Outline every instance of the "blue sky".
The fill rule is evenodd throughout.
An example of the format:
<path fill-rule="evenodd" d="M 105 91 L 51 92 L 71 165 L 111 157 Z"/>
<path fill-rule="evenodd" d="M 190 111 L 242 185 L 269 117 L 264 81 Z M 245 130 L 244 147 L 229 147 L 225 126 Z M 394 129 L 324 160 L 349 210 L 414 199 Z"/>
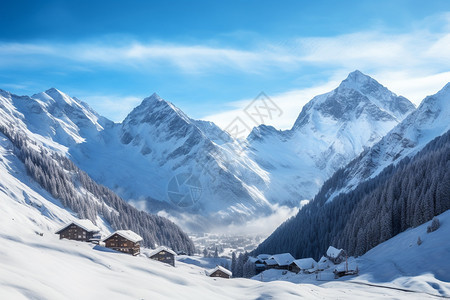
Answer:
<path fill-rule="evenodd" d="M 372 76 L 396 93 L 404 95 L 417 104 L 426 95 L 435 93 L 450 80 L 450 1 L 322 1 L 318 4 L 310 1 L 160 1 L 3 1 L 0 16 L 0 88 L 16 93 L 29 95 L 54 87 L 87 102 L 101 114 L 119 122 L 145 97 L 155 92 L 181 108 L 191 117 L 212 120 L 224 128 L 262 90 L 281 107 L 284 115 L 271 123 L 279 128 L 289 128 L 305 103 L 317 94 L 331 90 L 353 70 L 358 69 Z"/>

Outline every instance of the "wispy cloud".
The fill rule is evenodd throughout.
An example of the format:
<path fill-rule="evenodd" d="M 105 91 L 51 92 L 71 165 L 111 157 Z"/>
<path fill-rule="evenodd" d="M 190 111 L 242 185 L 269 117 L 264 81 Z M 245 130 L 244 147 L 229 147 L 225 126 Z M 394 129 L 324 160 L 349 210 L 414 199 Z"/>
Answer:
<path fill-rule="evenodd" d="M 12 65 L 26 67 L 31 63 L 36 64 L 51 64 L 59 63 L 59 59 L 73 62 L 107 66 L 112 68 L 123 67 L 163 66 L 170 65 L 188 73 L 208 72 L 221 67 L 229 69 L 235 69 L 250 73 L 259 72 L 268 67 L 292 67 L 292 63 L 299 62 L 297 57 L 291 54 L 284 54 L 277 52 L 212 47 L 201 45 L 155 44 L 145 44 L 138 42 L 133 42 L 122 45 L 112 46 L 100 43 L 88 44 L 84 43 L 70 44 L 29 44 L 7 43 L 0 44 L 0 57 L 5 57 L 0 66 Z"/>
<path fill-rule="evenodd" d="M 158 42 L 152 43 L 143 43 L 136 41 L 129 41 L 123 44 L 110 45 L 105 42 L 60 44 L 54 43 L 23 44 L 17 43 L 0 43 L 0 57 L 7 58 L 2 60 L 2 64 L 9 64 L 12 58 L 15 65 L 19 62 L 13 58 L 27 58 L 26 63 L 33 61 L 44 64 L 51 62 L 51 58 L 62 59 L 80 63 L 105 65 L 111 67 L 168 64 L 187 72 L 210 72 L 220 67 L 231 68 L 250 73 L 265 71 L 269 68 L 294 69 L 307 65 L 332 67 L 359 68 L 411 68 L 427 66 L 443 69 L 448 67 L 450 59 L 450 32 L 433 33 L 425 28 L 405 34 L 388 34 L 376 31 L 359 32 L 331 37 L 319 37 L 297 38 L 281 43 L 269 42 L 245 48 L 217 47 L 196 44 L 190 45 L 170 44 Z M 443 25 L 447 26 L 450 21 L 446 19 Z M 47 56 L 48 60 L 42 58 Z"/>

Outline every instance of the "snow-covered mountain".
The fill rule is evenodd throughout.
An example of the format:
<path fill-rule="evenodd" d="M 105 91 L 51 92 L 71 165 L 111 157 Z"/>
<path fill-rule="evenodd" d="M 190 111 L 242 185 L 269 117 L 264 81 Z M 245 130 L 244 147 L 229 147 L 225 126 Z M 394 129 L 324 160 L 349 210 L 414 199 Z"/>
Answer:
<path fill-rule="evenodd" d="M 178 211 L 185 212 L 186 208 L 200 216 L 211 215 L 219 215 L 229 222 L 232 218 L 264 212 L 269 214 L 271 206 L 262 195 L 256 192 L 253 186 L 264 181 L 259 173 L 264 176 L 264 172 L 252 161 L 244 156 L 240 156 L 240 145 L 227 134 L 211 122 L 192 120 L 176 107 L 155 94 L 143 100 L 141 104 L 132 111 L 122 123 L 114 123 L 98 115 L 86 104 L 55 89 L 31 96 L 18 96 L 5 91 L 0 91 L 0 124 L 14 128 L 29 137 L 40 145 L 69 156 L 79 166 L 97 181 L 115 190 L 119 195 L 132 202 L 140 208 L 155 212 L 162 209 L 169 209 L 174 215 Z M 174 205 L 168 197 L 168 185 L 171 179 L 180 174 L 189 174 L 197 179 L 201 195 L 193 205 Z M 203 222 L 201 217 L 196 219 L 197 226 Z"/>
<path fill-rule="evenodd" d="M 114 124 L 114 123 L 99 115 L 95 112 L 85 103 L 75 98 L 73 98 L 53 88 L 44 92 L 31 96 L 18 96 L 0 89 L 0 123 L 9 127 L 13 127 L 17 130 L 25 133 L 28 137 L 53 150 L 66 153 L 69 148 L 77 144 L 86 142 L 86 140 L 93 139 L 98 136 L 100 132 Z"/>
<path fill-rule="evenodd" d="M 328 196 L 330 201 L 339 193 L 351 190 L 361 182 L 378 174 L 385 168 L 390 165 L 398 162 L 405 157 L 414 155 L 433 139 L 446 133 L 450 128 L 450 83 L 448 83 L 437 93 L 427 97 L 422 101 L 418 108 L 387 134 L 377 143 L 374 146 L 363 153 L 348 165 L 340 177 L 340 184 L 322 192 Z"/>
<path fill-rule="evenodd" d="M 266 196 L 270 199 L 278 197 L 285 201 L 312 198 L 326 179 L 330 177 L 336 170 L 344 166 L 363 151 L 377 142 L 388 132 L 414 110 L 414 105 L 406 98 L 396 95 L 370 77 L 354 70 L 334 91 L 317 96 L 304 106 L 292 129 L 285 131 L 279 131 L 269 126 L 262 125 L 254 129 L 248 139 L 252 150 L 249 156 L 270 174 L 270 184 L 267 188 Z"/>
<path fill-rule="evenodd" d="M 373 79 L 356 70 L 332 92 L 315 97 L 303 109 L 291 130 L 279 131 L 269 126 L 261 125 L 253 130 L 245 143 L 238 142 L 213 123 L 191 119 L 174 105 L 155 94 L 147 98 L 128 115 L 122 123 L 114 123 L 99 115 L 85 103 L 54 89 L 28 97 L 15 95 L 0 90 L 0 123 L 17 128 L 37 143 L 68 156 L 94 179 L 112 189 L 125 199 L 139 208 L 172 216 L 180 224 L 209 226 L 212 220 L 217 225 L 246 221 L 250 218 L 271 214 L 281 205 L 297 207 L 302 199 L 311 199 L 324 181 L 332 175 L 334 171 L 348 163 L 365 149 L 373 145 L 415 108 L 407 99 L 395 95 Z"/>

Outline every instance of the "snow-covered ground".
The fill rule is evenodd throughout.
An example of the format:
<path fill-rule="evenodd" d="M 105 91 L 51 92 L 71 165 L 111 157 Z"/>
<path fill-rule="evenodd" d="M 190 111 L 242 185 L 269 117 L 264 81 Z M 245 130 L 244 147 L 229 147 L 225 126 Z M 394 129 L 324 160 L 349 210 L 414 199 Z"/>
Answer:
<path fill-rule="evenodd" d="M 226 279 L 205 277 L 204 268 L 178 262 L 175 268 L 149 259 L 142 255 L 136 257 L 110 251 L 85 243 L 65 240 L 61 240 L 50 232 L 45 232 L 43 236 L 37 235 L 26 227 L 22 227 L 12 216 L 5 219 L 2 215 L 0 238 L 0 270 L 0 295 L 2 299 L 179 299 L 204 299 L 213 297 L 217 299 L 295 299 L 302 296 L 308 299 L 339 298 L 349 298 L 360 299 L 364 298 L 383 299 L 397 298 L 424 299 L 430 295 L 410 293 L 397 290 L 385 289 L 343 282 L 332 283 L 319 286 L 311 284 L 299 284 L 283 281 L 263 283 L 248 279 Z"/>

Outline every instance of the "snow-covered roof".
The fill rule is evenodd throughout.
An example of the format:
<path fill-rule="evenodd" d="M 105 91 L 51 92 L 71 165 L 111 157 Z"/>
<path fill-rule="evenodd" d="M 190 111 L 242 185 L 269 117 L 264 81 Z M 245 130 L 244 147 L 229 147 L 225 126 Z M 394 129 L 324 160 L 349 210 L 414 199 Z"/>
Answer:
<path fill-rule="evenodd" d="M 314 269 L 317 267 L 318 263 L 312 258 L 304 258 L 302 259 L 298 259 L 293 261 L 293 263 L 297 265 L 300 269 L 306 269 L 306 270 L 310 269 Z"/>
<path fill-rule="evenodd" d="M 280 266 L 284 266 L 289 265 L 295 260 L 293 256 L 289 253 L 281 253 L 283 254 L 278 254 L 272 255 L 270 259 L 271 259 L 275 260 L 276 264 L 277 264 Z M 267 260 L 266 261 L 267 263 Z"/>
<path fill-rule="evenodd" d="M 338 249 L 332 246 L 329 246 L 329 247 L 326 254 L 327 256 L 332 258 L 336 258 L 340 255 L 343 250 L 344 249 Z"/>
<path fill-rule="evenodd" d="M 277 265 L 277 261 L 276 263 L 275 259 L 271 258 L 267 259 L 264 261 L 265 264 L 270 266 L 273 265 Z"/>
<path fill-rule="evenodd" d="M 257 257 L 258 260 L 263 261 L 264 261 L 270 258 L 272 256 L 269 254 L 259 254 Z"/>
<path fill-rule="evenodd" d="M 165 251 L 175 256 L 176 254 L 173 250 L 165 246 L 161 246 L 157 248 L 146 254 L 149 257 L 151 257 L 157 254 L 162 251 Z"/>
<path fill-rule="evenodd" d="M 108 239 L 114 235 L 115 234 L 117 234 L 128 240 L 135 243 L 143 240 L 143 238 L 134 232 L 130 230 L 119 230 L 112 233 L 103 240 L 104 241 Z"/>
<path fill-rule="evenodd" d="M 229 270 L 221 266 L 217 265 L 214 269 L 211 270 L 206 272 L 207 276 L 210 276 L 211 275 L 218 270 L 219 270 L 230 276 L 232 276 L 232 272 Z"/>
<path fill-rule="evenodd" d="M 78 220 L 75 220 L 68 223 L 61 228 L 57 231 L 56 232 L 57 235 L 59 233 L 68 227 L 73 224 L 87 231 L 88 232 L 98 232 L 100 231 L 98 227 L 93 224 L 90 220 L 86 219 L 82 219 Z"/>
<path fill-rule="evenodd" d="M 319 270 L 320 269 L 325 269 L 329 267 L 329 262 L 328 258 L 327 258 L 324 256 L 322 256 L 318 263 Z"/>

